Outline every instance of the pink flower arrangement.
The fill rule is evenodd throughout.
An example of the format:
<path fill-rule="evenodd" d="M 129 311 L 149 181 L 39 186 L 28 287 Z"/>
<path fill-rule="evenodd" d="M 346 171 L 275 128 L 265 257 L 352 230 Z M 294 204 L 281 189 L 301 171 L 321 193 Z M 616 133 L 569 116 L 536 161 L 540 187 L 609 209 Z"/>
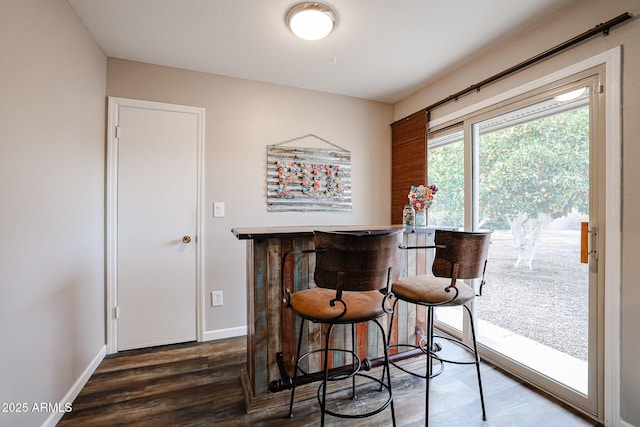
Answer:
<path fill-rule="evenodd" d="M 430 208 L 433 202 L 434 196 L 437 193 L 438 189 L 436 185 L 429 185 L 427 186 L 421 185 L 419 186 L 412 186 L 408 195 L 409 203 L 414 207 L 415 211 L 421 211 Z"/>

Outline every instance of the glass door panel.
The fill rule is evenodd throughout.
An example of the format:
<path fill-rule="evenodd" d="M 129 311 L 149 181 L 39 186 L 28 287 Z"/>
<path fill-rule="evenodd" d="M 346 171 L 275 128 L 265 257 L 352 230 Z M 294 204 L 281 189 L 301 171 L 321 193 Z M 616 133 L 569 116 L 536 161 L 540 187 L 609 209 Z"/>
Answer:
<path fill-rule="evenodd" d="M 434 184 L 439 188 L 434 202 L 428 211 L 428 224 L 438 227 L 464 229 L 464 134 L 462 130 L 450 129 L 447 131 L 429 135 L 428 139 L 427 162 L 428 167 L 427 172 L 429 184 Z M 461 307 L 445 307 L 436 309 L 435 316 L 439 327 L 454 335 L 460 336 L 463 329 L 463 311 Z"/>
<path fill-rule="evenodd" d="M 441 227 L 464 228 L 464 222 L 464 136 L 462 130 L 437 137 L 428 138 L 427 163 L 427 175 L 429 184 L 435 184 L 438 189 L 434 202 L 428 211 L 428 224 Z"/>
<path fill-rule="evenodd" d="M 589 222 L 590 180 L 590 115 L 588 86 L 571 91 L 574 97 L 567 101 L 559 97 L 551 97 L 473 124 L 472 132 L 476 137 L 473 143 L 477 151 L 478 228 L 494 230 L 483 295 L 476 305 L 480 343 L 510 360 L 586 396 L 589 383 L 589 295 L 590 283 L 589 264 L 580 264 L 581 222 Z"/>

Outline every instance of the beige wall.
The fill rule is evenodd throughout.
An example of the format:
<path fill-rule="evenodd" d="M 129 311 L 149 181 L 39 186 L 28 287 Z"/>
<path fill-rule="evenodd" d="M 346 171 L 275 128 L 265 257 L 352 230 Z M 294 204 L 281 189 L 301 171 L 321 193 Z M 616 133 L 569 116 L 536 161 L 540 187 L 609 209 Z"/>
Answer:
<path fill-rule="evenodd" d="M 380 224 L 389 221 L 389 123 L 625 11 L 640 14 L 640 7 L 636 0 L 586 0 L 529 30 L 525 37 L 504 43 L 396 105 L 394 112 L 391 106 L 357 99 L 113 59 L 108 62 L 65 0 L 3 0 L 0 4 L 0 191 L 2 202 L 0 213 L 0 379 L 0 402 L 55 402 L 61 399 L 104 345 L 104 153 L 105 93 L 109 95 L 199 106 L 207 108 L 205 199 L 206 288 L 225 291 L 225 306 L 206 311 L 206 330 L 214 331 L 245 326 L 245 297 L 244 245 L 230 234 L 231 227 L 308 224 Z M 617 45 L 623 45 L 623 182 L 622 361 L 622 418 L 632 425 L 640 425 L 640 374 L 636 365 L 640 347 L 640 288 L 635 285 L 640 269 L 635 259 L 640 255 L 636 242 L 640 240 L 640 201 L 631 187 L 640 180 L 640 145 L 640 72 L 640 23 L 634 21 L 531 69 L 438 110 L 436 117 Z M 352 151 L 354 208 L 351 214 L 319 213 L 266 213 L 264 170 L 266 145 L 312 132 Z M 0 425 L 40 425 L 50 414 L 43 413 L 12 415 L 0 413 Z M 227 217 L 212 219 L 212 202 L 225 201 Z"/>
<path fill-rule="evenodd" d="M 3 0 L 0 4 L 0 339 L 0 402 L 23 402 L 29 405 L 60 401 L 104 346 L 104 153 L 106 58 L 66 0 Z M 0 413 L 0 426 L 40 426 L 51 414 L 33 412 L 25 414 Z"/>
<path fill-rule="evenodd" d="M 640 264 L 636 261 L 640 255 L 640 199 L 637 195 L 636 183 L 640 182 L 640 144 L 640 58 L 640 22 L 635 19 L 629 23 L 613 29 L 608 37 L 598 36 L 541 64 L 494 84 L 434 111 L 431 117 L 435 119 L 552 72 L 620 45 L 623 50 L 623 78 L 622 179 L 623 183 L 622 194 L 622 290 L 621 399 L 621 418 L 631 425 L 640 425 L 640 371 L 638 367 L 640 348 L 640 288 L 637 284 L 640 276 Z M 394 119 L 401 118 L 482 80 L 496 73 L 577 35 L 626 11 L 635 16 L 640 14 L 640 4 L 635 0 L 585 0 L 528 30 L 522 37 L 506 41 L 500 46 L 486 52 L 458 69 L 449 71 L 446 76 L 434 82 L 396 105 Z"/>
<path fill-rule="evenodd" d="M 290 225 L 387 224 L 390 220 L 390 123 L 392 119 L 392 106 L 353 98 L 153 65 L 109 58 L 107 70 L 107 95 L 195 106 L 206 108 L 205 176 L 205 280 L 206 296 L 212 290 L 223 290 L 224 306 L 211 308 L 207 297 L 205 330 L 216 334 L 229 329 L 236 330 L 246 327 L 245 242 L 237 240 L 230 231 L 235 227 Z M 307 134 L 314 134 L 351 151 L 352 161 L 352 188 L 353 210 L 349 213 L 304 213 L 266 212 L 266 146 Z M 223 218 L 213 218 L 213 201 L 225 202 L 227 215 Z M 306 140 L 292 145 L 308 145 Z"/>

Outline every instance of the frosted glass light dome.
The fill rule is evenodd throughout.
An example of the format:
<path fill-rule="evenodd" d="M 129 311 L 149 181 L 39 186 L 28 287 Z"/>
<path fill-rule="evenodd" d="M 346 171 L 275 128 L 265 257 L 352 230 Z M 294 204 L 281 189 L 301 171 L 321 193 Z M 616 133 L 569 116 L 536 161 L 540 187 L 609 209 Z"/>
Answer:
<path fill-rule="evenodd" d="M 321 39 L 329 35 L 336 25 L 336 14 L 331 8 L 321 3 L 313 2 L 305 2 L 294 6 L 287 12 L 287 23 L 292 32 L 301 39 L 313 41 Z"/>

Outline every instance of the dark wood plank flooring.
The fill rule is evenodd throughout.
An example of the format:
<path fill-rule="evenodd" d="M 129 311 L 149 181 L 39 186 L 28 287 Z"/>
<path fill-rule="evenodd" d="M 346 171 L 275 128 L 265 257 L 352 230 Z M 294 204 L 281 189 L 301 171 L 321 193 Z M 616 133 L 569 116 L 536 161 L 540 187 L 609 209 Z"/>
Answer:
<path fill-rule="evenodd" d="M 304 402 L 296 402 L 293 419 L 286 418 L 288 407 L 276 407 L 246 415 L 240 371 L 246 362 L 246 337 L 239 337 L 203 343 L 188 343 L 122 352 L 105 358 L 74 402 L 72 412 L 65 414 L 57 426 L 272 426 L 276 425 L 305 426 L 319 425 L 319 405 L 315 399 Z M 484 427 L 595 426 L 599 424 L 580 415 L 563 405 L 521 383 L 491 366 L 483 364 L 482 371 L 488 417 L 488 421 L 482 422 L 474 366 L 447 365 L 444 373 L 432 381 L 430 426 L 443 426 Z M 398 426 L 424 426 L 424 381 L 392 368 L 396 417 Z M 328 416 L 325 423 L 330 426 L 341 425 L 375 427 L 391 425 L 389 408 L 372 417 L 360 420 L 345 420 Z M 409 361 L 408 366 L 418 369 L 421 361 Z M 372 370 L 371 375 L 379 375 L 380 370 Z"/>

